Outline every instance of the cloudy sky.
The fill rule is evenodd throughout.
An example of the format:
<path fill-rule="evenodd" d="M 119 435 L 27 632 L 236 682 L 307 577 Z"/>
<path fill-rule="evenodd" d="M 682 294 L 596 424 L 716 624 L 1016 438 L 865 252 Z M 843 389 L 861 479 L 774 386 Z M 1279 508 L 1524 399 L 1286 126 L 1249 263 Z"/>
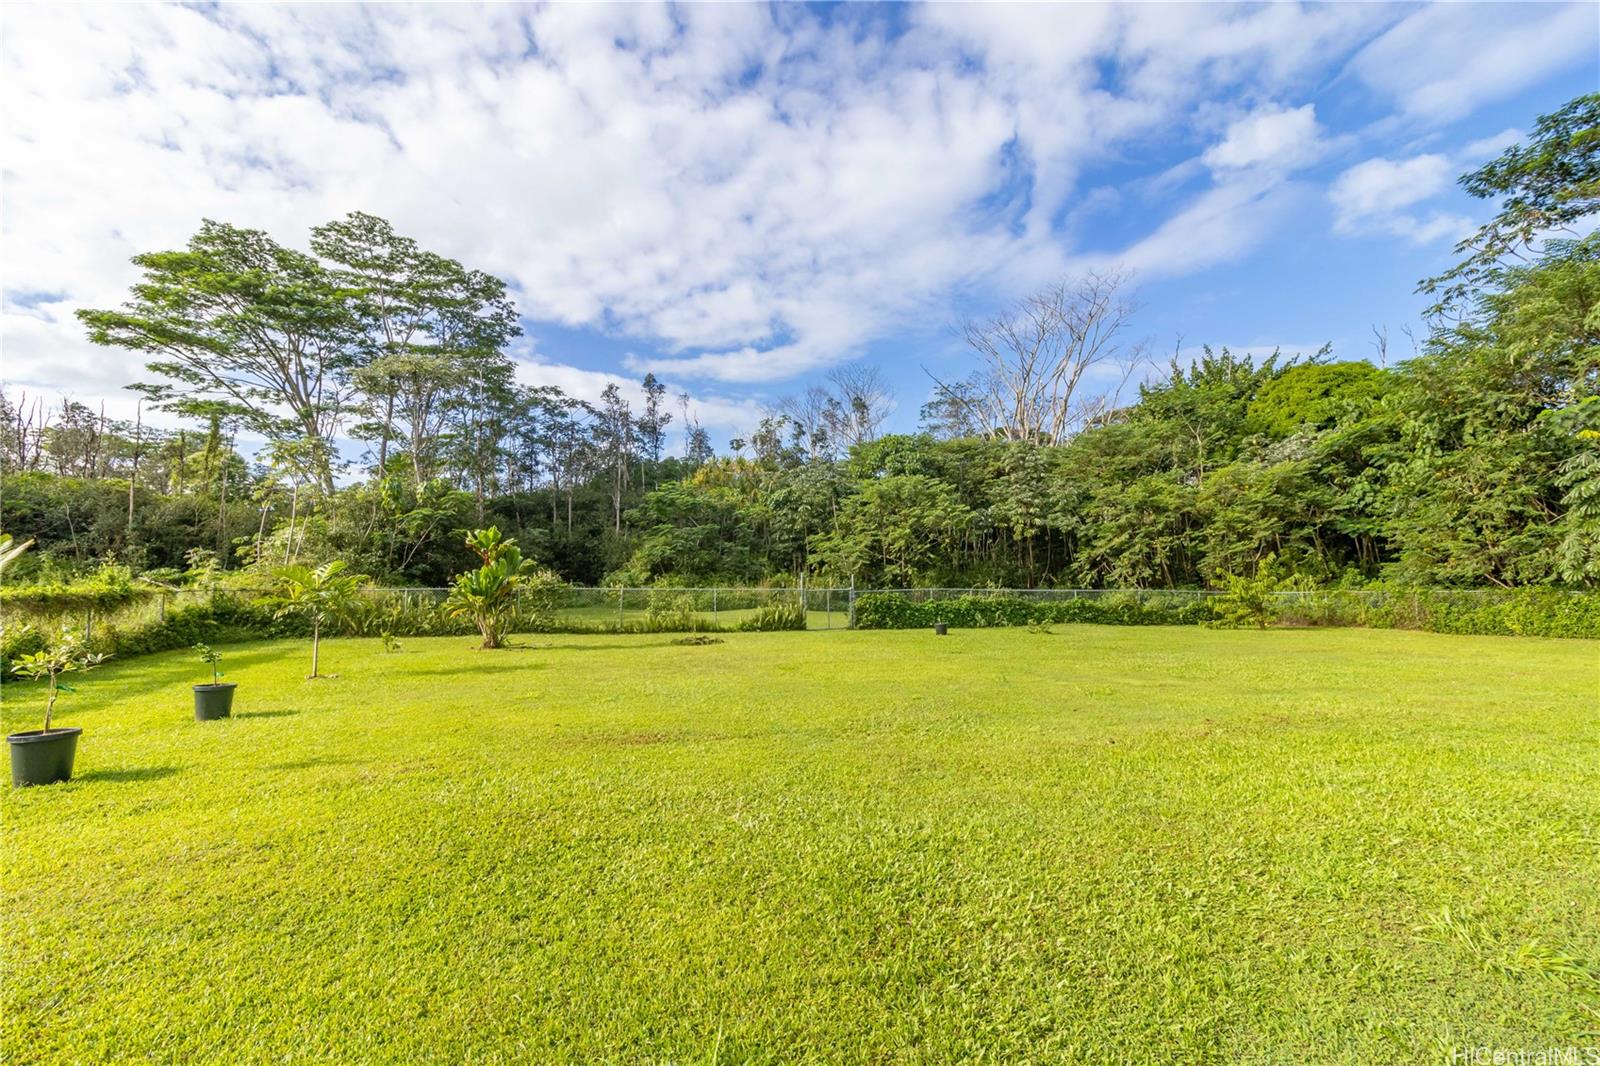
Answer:
<path fill-rule="evenodd" d="M 10 5 L 0 11 L 3 106 L 3 375 L 7 384 L 132 410 L 122 386 L 143 376 L 138 356 L 88 345 L 71 312 L 124 300 L 136 252 L 180 246 L 205 216 L 260 228 L 303 248 L 309 227 L 356 209 L 382 214 L 427 246 L 508 279 L 523 317 L 522 376 L 593 397 L 609 378 L 635 380 L 647 370 L 694 394 L 719 440 L 748 423 L 757 405 L 801 389 L 841 361 L 877 362 L 898 388 L 900 427 L 911 427 L 931 374 L 960 374 L 964 358 L 948 327 L 1066 274 L 1113 264 L 1136 272 L 1141 307 L 1136 333 L 1155 349 L 1315 347 L 1328 340 L 1341 358 L 1371 357 L 1370 327 L 1416 323 L 1415 281 L 1448 263 L 1450 244 L 1489 210 L 1456 190 L 1455 177 L 1516 138 L 1535 117 L 1600 84 L 1600 9 L 1593 5 L 1185 5 L 681 6 Z"/>

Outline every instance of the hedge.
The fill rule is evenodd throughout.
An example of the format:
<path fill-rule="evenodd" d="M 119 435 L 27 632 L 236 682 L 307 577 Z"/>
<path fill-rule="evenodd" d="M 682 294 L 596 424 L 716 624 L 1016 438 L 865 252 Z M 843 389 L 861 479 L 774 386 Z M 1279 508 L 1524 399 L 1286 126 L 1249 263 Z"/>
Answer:
<path fill-rule="evenodd" d="M 855 628 L 864 629 L 925 628 L 941 621 L 955 628 L 988 628 L 1053 623 L 1082 623 L 1124 625 L 1193 625 L 1211 620 L 1212 612 L 1203 598 L 1193 593 L 1116 593 L 1092 597 L 1035 600 L 1004 596 L 968 595 L 948 599 L 917 601 L 898 592 L 877 592 L 860 595 L 855 602 Z"/>
<path fill-rule="evenodd" d="M 17 585 L 0 587 L 0 608 L 30 615 L 47 617 L 78 613 L 88 610 L 109 611 L 154 598 L 165 591 L 157 587 L 134 584 L 111 584 L 88 582 L 75 584 Z"/>
<path fill-rule="evenodd" d="M 1410 629 L 1459 634 L 1514 635 L 1566 638 L 1600 638 L 1600 594 L 1549 589 L 1485 590 L 1389 589 L 1381 590 L 1331 590 L 1299 595 L 1278 595 L 1275 613 L 1277 624 Z M 855 603 L 855 626 L 864 629 L 926 628 L 941 620 L 954 628 L 980 628 L 1075 622 L 1120 625 L 1187 625 L 1216 623 L 1212 600 L 1192 592 L 1108 593 L 1091 597 L 1034 600 L 1002 595 L 969 595 L 943 600 L 916 600 L 899 592 L 862 593 Z"/>

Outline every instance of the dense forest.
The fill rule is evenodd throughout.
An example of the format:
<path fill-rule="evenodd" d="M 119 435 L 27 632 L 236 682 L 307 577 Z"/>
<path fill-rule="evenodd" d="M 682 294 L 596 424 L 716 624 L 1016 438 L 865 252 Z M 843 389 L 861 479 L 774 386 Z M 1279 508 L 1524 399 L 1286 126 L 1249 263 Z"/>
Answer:
<path fill-rule="evenodd" d="M 79 312 L 92 340 L 142 355 L 151 373 L 135 420 L 117 421 L 88 406 L 10 391 L 0 401 L 0 527 L 37 546 L 14 570 L 15 580 L 54 580 L 110 564 L 174 574 L 200 566 L 240 572 L 337 558 L 387 584 L 440 586 L 469 562 L 461 531 L 494 523 L 567 580 L 588 584 L 854 583 L 858 586 L 1211 587 L 1264 563 L 1318 584 L 1398 583 L 1469 587 L 1600 584 L 1600 145 L 1600 95 L 1588 95 L 1539 120 L 1530 138 L 1461 180 L 1498 213 L 1457 249 L 1458 262 L 1424 284 L 1430 325 L 1403 356 L 1339 362 L 1330 350 L 1248 359 L 1219 348 L 1148 374 L 1133 343 L 1127 278 L 1099 275 L 1053 286 L 963 330 L 978 369 L 966 380 L 936 383 L 917 434 L 882 434 L 893 399 L 873 369 L 855 364 L 761 414 L 755 431 L 718 451 L 684 397 L 646 376 L 636 403 L 611 386 L 597 404 L 516 382 L 507 346 L 519 329 L 503 282 L 419 247 L 381 219 L 358 213 L 312 230 L 308 252 L 285 247 L 263 232 L 206 221 L 184 249 L 137 256 L 142 277 L 123 308 Z M 158 408 L 187 428 L 153 430 L 142 414 Z M 239 454 L 240 433 L 268 442 L 254 459 Z M 1140 382 L 1127 396 L 1086 381 Z M 345 462 L 338 441 L 357 441 L 362 458 Z"/>

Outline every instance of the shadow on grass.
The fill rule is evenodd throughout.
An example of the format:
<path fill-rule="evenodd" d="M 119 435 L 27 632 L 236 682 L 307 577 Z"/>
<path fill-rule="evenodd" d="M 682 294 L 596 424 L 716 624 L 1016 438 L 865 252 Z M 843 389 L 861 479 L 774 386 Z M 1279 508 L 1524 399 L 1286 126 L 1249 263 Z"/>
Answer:
<path fill-rule="evenodd" d="M 275 771 L 287 771 L 307 769 L 323 766 L 330 766 L 353 765 L 361 764 L 364 760 L 339 757 L 316 757 L 299 760 L 263 765 L 263 769 Z"/>
<path fill-rule="evenodd" d="M 75 775 L 73 780 L 79 782 L 135 782 L 156 780 L 171 776 L 179 772 L 178 767 L 168 766 L 93 770 Z"/>
<path fill-rule="evenodd" d="M 296 716 L 302 712 L 296 710 L 271 710 L 267 711 L 255 711 L 234 713 L 231 717 L 238 719 L 269 718 L 280 718 Z"/>
<path fill-rule="evenodd" d="M 642 648 L 674 646 L 672 638 L 652 641 L 629 643 L 594 643 L 542 645 L 534 646 L 533 650 L 546 651 L 563 651 L 636 650 Z M 679 636 L 683 634 L 666 634 L 668 638 Z"/>
<path fill-rule="evenodd" d="M 459 677 L 473 675 L 524 673 L 548 668 L 550 663 L 522 655 L 503 654 L 510 650 L 530 651 L 546 649 L 498 649 L 458 660 L 452 665 L 405 670 L 406 677 Z"/>

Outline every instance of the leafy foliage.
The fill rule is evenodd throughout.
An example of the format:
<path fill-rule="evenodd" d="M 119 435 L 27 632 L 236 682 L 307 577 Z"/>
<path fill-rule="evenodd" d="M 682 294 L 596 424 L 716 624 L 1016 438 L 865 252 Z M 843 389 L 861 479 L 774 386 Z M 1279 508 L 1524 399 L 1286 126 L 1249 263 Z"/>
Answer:
<path fill-rule="evenodd" d="M 446 604 L 446 612 L 455 617 L 470 618 L 482 638 L 482 648 L 491 649 L 502 647 L 507 624 L 517 611 L 520 596 L 526 591 L 534 601 L 549 604 L 552 611 L 554 602 L 550 594 L 561 586 L 559 578 L 524 558 L 514 540 L 504 538 L 496 526 L 469 532 L 465 544 L 481 561 L 480 568 L 457 575 Z"/>
<path fill-rule="evenodd" d="M 1285 582 L 1277 573 L 1275 556 L 1270 554 L 1262 560 L 1251 574 L 1228 574 L 1224 580 L 1224 594 L 1213 601 L 1212 606 L 1217 626 L 1225 628 L 1251 626 L 1264 630 L 1274 618 L 1277 606 L 1275 593 L 1284 587 Z"/>
<path fill-rule="evenodd" d="M 1464 246 L 1458 268 L 1429 283 L 1442 312 L 1412 359 L 1387 370 L 1317 352 L 1250 357 L 1206 346 L 1197 359 L 1176 358 L 1127 405 L 1073 402 L 1067 377 L 1010 379 L 1006 354 L 1029 336 L 1097 360 L 1088 332 L 1062 327 L 1061 302 L 1034 303 L 978 329 L 989 377 L 943 385 L 922 433 L 878 436 L 886 398 L 869 370 L 834 376 L 836 387 L 782 400 L 727 457 L 715 457 L 684 396 L 679 423 L 658 380 L 646 380 L 641 411 L 615 386 L 596 407 L 552 389 L 517 386 L 505 347 L 517 329 L 505 286 L 358 213 L 314 229 L 309 253 L 281 247 L 263 233 L 207 222 L 183 250 L 145 254 L 129 307 L 83 313 L 94 339 L 148 353 L 167 382 L 143 387 L 147 398 L 205 426 L 161 432 L 111 422 L 70 401 L 49 416 L 0 396 L 6 528 L 40 545 L 7 574 L 40 585 L 72 585 L 108 555 L 129 566 L 174 569 L 192 547 L 214 551 L 224 580 L 242 564 L 262 580 L 277 567 L 342 561 L 389 584 L 442 587 L 471 562 L 458 531 L 495 526 L 542 564 L 581 584 L 680 586 L 787 581 L 870 587 L 1218 588 L 1270 556 L 1321 586 L 1389 581 L 1463 588 L 1595 587 L 1600 572 L 1600 400 L 1600 236 L 1590 232 L 1600 198 L 1600 94 L 1588 94 L 1539 120 L 1530 138 L 1463 179 L 1469 193 L 1498 201 L 1496 217 Z M 369 479 L 338 489 L 326 444 L 336 427 L 367 444 Z M 253 471 L 228 443 L 236 429 L 256 429 L 270 439 L 266 467 Z M 1012 379 L 1025 412 L 997 412 L 993 385 Z M 1104 311 L 1108 345 L 1123 321 L 1112 300 L 1088 300 Z M 682 458 L 671 455 L 668 425 L 684 428 Z M 419 607 L 409 627 L 441 630 Z"/>
<path fill-rule="evenodd" d="M 773 603 L 760 606 L 749 616 L 740 621 L 739 626 L 740 631 L 799 631 L 807 629 L 807 615 L 804 605 L 797 603 Z"/>
<path fill-rule="evenodd" d="M 64 629 L 41 649 L 21 655 L 12 665 L 12 672 L 19 677 L 32 680 L 45 680 L 47 684 L 47 700 L 43 717 L 42 732 L 51 731 L 53 710 L 60 692 L 73 692 L 74 688 L 58 680 L 62 674 L 91 670 L 107 659 L 107 654 L 90 651 L 72 630 Z"/>
<path fill-rule="evenodd" d="M 311 678 L 319 677 L 320 638 L 325 629 L 350 618 L 357 608 L 358 592 L 365 578 L 360 575 L 346 573 L 346 565 L 341 561 L 333 561 L 316 568 L 297 565 L 281 568 L 276 575 L 280 588 L 277 594 L 266 601 L 275 608 L 275 617 L 298 617 L 310 625 L 313 644 Z"/>

